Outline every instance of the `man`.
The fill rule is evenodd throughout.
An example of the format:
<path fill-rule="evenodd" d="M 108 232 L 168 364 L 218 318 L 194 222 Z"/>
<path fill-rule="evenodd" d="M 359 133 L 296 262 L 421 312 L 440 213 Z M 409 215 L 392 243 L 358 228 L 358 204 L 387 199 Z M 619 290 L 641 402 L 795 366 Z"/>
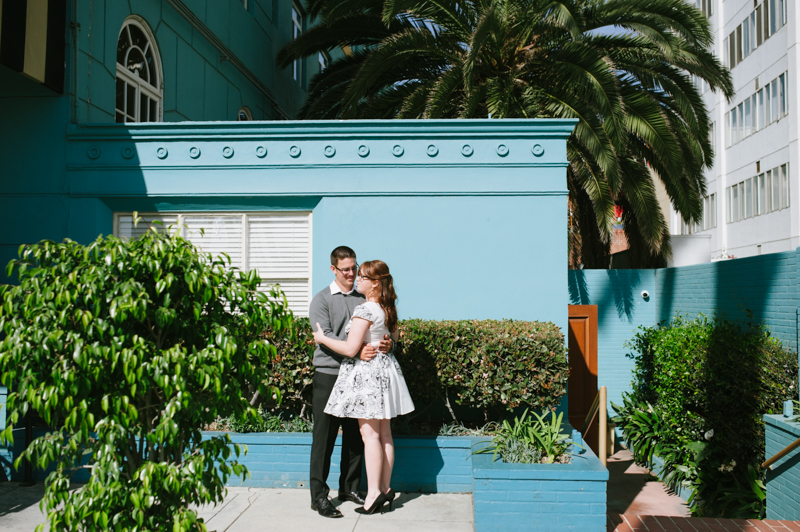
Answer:
<path fill-rule="evenodd" d="M 312 410 L 314 419 L 310 467 L 311 508 L 324 517 L 342 517 L 341 513 L 328 498 L 329 488 L 326 482 L 330 468 L 331 458 L 339 428 L 343 428 L 338 500 L 349 501 L 364 505 L 363 495 L 358 492 L 361 478 L 363 446 L 357 419 L 339 418 L 326 414 L 324 410 L 338 375 L 339 367 L 343 357 L 323 346 L 317 345 L 313 357 L 314 367 Z M 310 324 L 319 323 L 326 336 L 343 340 L 347 339 L 345 328 L 356 306 L 365 302 L 365 296 L 356 291 L 354 287 L 358 271 L 355 252 L 350 247 L 340 246 L 331 252 L 331 270 L 335 277 L 332 283 L 315 295 L 310 306 Z M 372 345 L 365 344 L 359 356 L 363 361 L 371 360 L 378 352 Z M 379 351 L 388 352 L 393 347 L 390 337 L 386 336 L 379 346 Z"/>

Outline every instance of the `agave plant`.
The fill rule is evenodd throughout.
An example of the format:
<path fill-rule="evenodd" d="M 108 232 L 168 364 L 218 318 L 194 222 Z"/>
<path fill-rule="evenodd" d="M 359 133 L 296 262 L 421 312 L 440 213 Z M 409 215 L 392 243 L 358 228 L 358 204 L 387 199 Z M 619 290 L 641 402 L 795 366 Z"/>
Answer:
<path fill-rule="evenodd" d="M 493 452 L 493 459 L 500 455 L 504 461 L 514 463 L 530 460 L 539 463 L 553 463 L 564 455 L 570 445 L 581 446 L 570 441 L 567 435 L 562 433 L 563 413 L 550 412 L 550 420 L 546 421 L 546 415 L 540 415 L 534 411 L 530 417 L 527 408 L 520 417 L 515 417 L 512 425 L 507 419 L 499 427 L 490 444 L 477 450 L 476 454 Z"/>
<path fill-rule="evenodd" d="M 571 118 L 579 120 L 568 142 L 568 175 L 571 245 L 585 267 L 606 267 L 615 206 L 620 209 L 635 265 L 645 265 L 670 254 L 668 225 L 656 199 L 654 179 L 661 180 L 674 207 L 686 221 L 700 221 L 705 188 L 703 171 L 713 163 L 709 115 L 690 76 L 695 76 L 730 98 L 733 94 L 730 73 L 709 50 L 714 36 L 703 13 L 681 0 L 308 0 L 307 11 L 319 23 L 286 46 L 278 55 L 278 66 L 286 67 L 296 59 L 340 48 L 346 52 L 311 80 L 308 97 L 299 118 L 319 119 L 382 118 Z"/>

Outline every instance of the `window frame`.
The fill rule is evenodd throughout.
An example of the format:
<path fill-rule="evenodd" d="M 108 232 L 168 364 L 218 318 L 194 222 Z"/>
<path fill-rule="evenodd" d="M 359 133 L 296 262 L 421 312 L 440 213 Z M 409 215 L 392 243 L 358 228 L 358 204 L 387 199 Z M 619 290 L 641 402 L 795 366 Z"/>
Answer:
<path fill-rule="evenodd" d="M 293 40 L 299 37 L 304 32 L 304 24 L 305 14 L 299 5 L 293 2 L 292 3 L 291 11 L 292 17 L 292 38 Z M 292 64 L 292 78 L 302 85 L 304 82 L 304 61 L 301 59 L 295 59 Z"/>
<path fill-rule="evenodd" d="M 298 303 L 295 299 L 293 313 L 300 316 L 307 316 L 308 311 L 307 304 L 310 304 L 313 294 L 313 211 L 307 210 L 257 211 L 190 211 L 138 212 L 148 226 L 153 224 L 148 219 L 155 217 L 175 217 L 176 221 L 172 227 L 177 227 L 181 235 L 195 245 L 200 246 L 199 242 L 193 240 L 188 233 L 189 229 L 184 221 L 186 217 L 194 216 L 199 217 L 241 217 L 242 223 L 241 227 L 242 233 L 240 247 L 236 251 L 241 253 L 241 271 L 248 271 L 253 261 L 250 254 L 251 250 L 250 222 L 251 217 L 270 217 L 274 218 L 303 216 L 307 218 L 308 257 L 307 270 L 307 276 L 294 276 L 270 277 L 260 273 L 265 292 L 276 283 L 269 281 L 286 281 L 294 279 L 307 280 L 307 285 L 302 293 L 305 300 Z M 120 217 L 131 217 L 134 211 L 118 211 L 113 213 L 113 234 L 118 237 L 123 238 L 120 234 Z M 287 299 L 291 299 L 291 294 L 286 293 Z M 263 252 L 263 248 L 258 248 L 258 252 Z"/>
<path fill-rule="evenodd" d="M 120 112 L 125 120 L 116 123 L 142 122 L 141 109 L 141 99 L 142 93 L 155 102 L 157 107 L 155 121 L 147 120 L 143 122 L 163 122 L 163 105 L 164 95 L 163 68 L 159 49 L 155 36 L 144 19 L 136 15 L 132 15 L 125 19 L 118 34 L 117 41 L 117 46 L 127 28 L 132 25 L 140 29 L 148 40 L 148 44 L 142 52 L 146 54 L 151 47 L 157 86 L 129 72 L 126 67 L 115 60 L 116 69 L 115 84 L 115 92 L 120 80 L 126 84 L 124 99 L 125 109 L 117 109 L 115 97 L 115 122 Z M 128 100 L 128 85 L 134 86 L 135 91 L 134 104 L 135 108 L 133 114 L 129 113 L 127 108 Z M 130 33 L 128 29 L 127 34 L 130 42 Z M 128 122 L 128 116 L 134 119 Z"/>

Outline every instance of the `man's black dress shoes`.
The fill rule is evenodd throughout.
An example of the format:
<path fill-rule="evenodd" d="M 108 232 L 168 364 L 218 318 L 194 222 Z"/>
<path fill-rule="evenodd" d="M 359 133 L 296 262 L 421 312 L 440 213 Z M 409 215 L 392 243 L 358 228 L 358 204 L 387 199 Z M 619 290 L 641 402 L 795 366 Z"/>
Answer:
<path fill-rule="evenodd" d="M 339 492 L 338 496 L 338 500 L 342 502 L 349 501 L 363 506 L 365 502 L 364 496 L 361 493 L 354 491 L 347 493 Z"/>
<path fill-rule="evenodd" d="M 311 502 L 311 509 L 318 512 L 321 516 L 329 518 L 340 518 L 344 516 L 338 509 L 334 507 L 330 500 L 327 498 L 321 498 Z"/>

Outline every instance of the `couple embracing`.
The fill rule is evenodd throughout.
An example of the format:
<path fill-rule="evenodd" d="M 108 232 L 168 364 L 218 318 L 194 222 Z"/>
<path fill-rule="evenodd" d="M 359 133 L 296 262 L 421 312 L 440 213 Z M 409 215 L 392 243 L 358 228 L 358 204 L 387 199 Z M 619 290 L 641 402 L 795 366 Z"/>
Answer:
<path fill-rule="evenodd" d="M 345 246 L 339 246 L 331 254 L 331 270 L 336 279 L 313 298 L 309 313 L 316 343 L 313 359 L 315 368 L 312 408 L 314 419 L 310 467 L 311 508 L 324 517 L 343 517 L 328 497 L 329 488 L 326 482 L 336 439 L 340 426 L 342 430 L 342 450 L 338 500 L 351 501 L 361 505 L 354 511 L 364 514 L 380 513 L 388 502 L 389 510 L 396 495 L 390 484 L 394 459 L 394 448 L 390 424 L 391 418 L 411 412 L 414 407 L 399 365 L 392 353 L 398 339 L 396 300 L 392 277 L 386 264 L 376 260 L 357 265 L 355 251 Z M 366 462 L 368 489 L 366 497 L 359 492 L 363 456 Z"/>

